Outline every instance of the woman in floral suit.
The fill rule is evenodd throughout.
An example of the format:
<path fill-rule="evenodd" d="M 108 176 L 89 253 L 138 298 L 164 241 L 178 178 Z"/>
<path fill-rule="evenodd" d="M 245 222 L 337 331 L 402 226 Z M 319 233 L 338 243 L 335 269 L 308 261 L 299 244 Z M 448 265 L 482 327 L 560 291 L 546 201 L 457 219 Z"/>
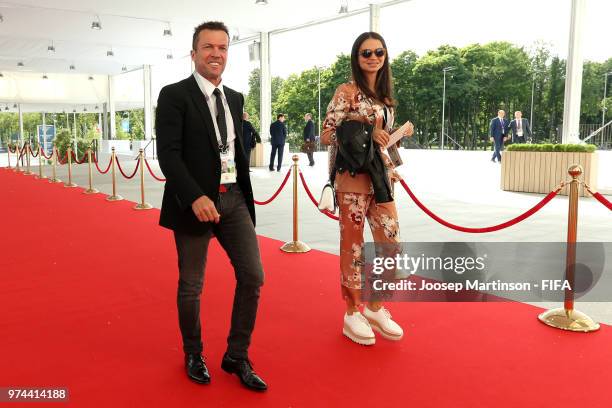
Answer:
<path fill-rule="evenodd" d="M 358 344 L 371 345 L 375 343 L 374 329 L 389 340 L 401 340 L 403 331 L 380 301 L 370 301 L 363 308 L 363 313 L 360 312 L 361 292 L 364 286 L 362 275 L 364 239 L 363 234 L 365 219 L 368 220 L 374 240 L 378 244 L 399 245 L 399 226 L 395 202 L 376 203 L 370 175 L 366 173 L 351 174 L 338 171 L 334 179 L 340 218 L 340 262 L 342 294 L 347 305 L 344 317 L 343 334 Z M 374 142 L 381 151 L 390 182 L 396 181 L 399 177 L 384 150 L 389 140 L 389 133 L 393 125 L 394 105 L 392 94 L 392 80 L 385 41 L 378 33 L 367 32 L 360 35 L 354 42 L 351 53 L 352 80 L 338 87 L 328 107 L 321 138 L 322 143 L 330 145 L 330 163 L 332 172 L 337 151 L 336 138 L 336 129 L 343 121 L 354 120 L 373 125 L 372 137 Z M 413 133 L 411 125 L 406 137 Z"/>

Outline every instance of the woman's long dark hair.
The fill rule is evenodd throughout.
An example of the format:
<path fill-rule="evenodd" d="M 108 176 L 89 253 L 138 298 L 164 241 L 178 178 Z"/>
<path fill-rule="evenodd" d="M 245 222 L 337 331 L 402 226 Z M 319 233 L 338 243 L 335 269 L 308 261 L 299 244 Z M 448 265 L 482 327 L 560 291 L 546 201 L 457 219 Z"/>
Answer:
<path fill-rule="evenodd" d="M 389 58 L 387 48 L 385 41 L 381 35 L 375 32 L 365 32 L 357 37 L 352 47 L 351 54 L 351 61 L 352 77 L 359 89 L 368 97 L 379 100 L 389 106 L 395 106 L 393 95 L 392 76 L 389 63 Z M 375 85 L 375 95 L 369 88 L 367 82 L 359 65 L 359 49 L 363 42 L 368 39 L 375 39 L 380 41 L 385 51 L 385 59 L 382 67 L 377 73 Z"/>

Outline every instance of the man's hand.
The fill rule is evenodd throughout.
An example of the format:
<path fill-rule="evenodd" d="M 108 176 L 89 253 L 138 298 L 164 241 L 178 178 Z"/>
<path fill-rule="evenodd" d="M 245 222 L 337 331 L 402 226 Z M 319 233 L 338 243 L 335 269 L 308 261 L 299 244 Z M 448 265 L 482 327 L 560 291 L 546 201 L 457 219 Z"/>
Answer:
<path fill-rule="evenodd" d="M 492 142 L 494 141 L 493 137 L 489 137 L 489 141 Z"/>
<path fill-rule="evenodd" d="M 192 209 L 194 213 L 200 222 L 210 222 L 219 223 L 220 216 L 216 209 L 214 204 L 207 196 L 203 195 L 197 199 L 192 203 Z"/>
<path fill-rule="evenodd" d="M 389 134 L 385 131 L 381 129 L 377 128 L 375 128 L 372 135 L 373 139 L 378 145 L 382 147 L 386 147 L 388 143 L 390 138 Z"/>

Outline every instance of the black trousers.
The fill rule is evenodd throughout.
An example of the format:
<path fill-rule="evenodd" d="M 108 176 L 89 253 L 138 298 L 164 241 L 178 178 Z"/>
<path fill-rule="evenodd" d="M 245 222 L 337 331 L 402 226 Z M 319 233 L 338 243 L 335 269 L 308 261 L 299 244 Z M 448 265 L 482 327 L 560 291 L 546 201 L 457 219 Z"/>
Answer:
<path fill-rule="evenodd" d="M 185 353 L 201 353 L 203 349 L 200 316 L 200 298 L 203 286 L 208 246 L 213 233 L 229 257 L 234 269 L 236 281 L 230 331 L 227 341 L 227 351 L 233 358 L 248 358 L 248 349 L 255 323 L 261 287 L 264 279 L 264 275 L 255 230 L 242 194 L 236 183 L 231 190 L 221 194 L 216 207 L 221 216 L 219 224 L 214 225 L 211 231 L 201 236 L 174 232 L 178 257 L 179 277 L 177 299 L 180 329 Z"/>
<path fill-rule="evenodd" d="M 278 161 L 277 170 L 280 170 L 281 167 L 284 148 L 284 144 L 274 144 L 272 145 L 269 168 L 271 170 L 275 169 L 274 168 L 274 162 L 276 154 L 277 150 L 278 152 Z"/>

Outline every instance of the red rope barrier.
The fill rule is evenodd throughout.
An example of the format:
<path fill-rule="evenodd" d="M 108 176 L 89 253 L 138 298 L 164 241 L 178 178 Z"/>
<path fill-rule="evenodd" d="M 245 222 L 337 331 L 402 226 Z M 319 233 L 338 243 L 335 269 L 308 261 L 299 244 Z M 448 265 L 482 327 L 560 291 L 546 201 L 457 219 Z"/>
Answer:
<path fill-rule="evenodd" d="M 610 210 L 612 210 L 612 202 L 608 201 L 603 195 L 597 192 L 596 193 L 592 193 L 594 198 L 596 198 L 599 202 L 605 206 Z"/>
<path fill-rule="evenodd" d="M 15 148 L 11 150 L 11 146 L 9 144 L 8 148 L 10 153 L 14 154 L 14 152 L 15 154 L 17 150 L 17 146 L 15 144 Z"/>
<path fill-rule="evenodd" d="M 107 174 L 110 169 L 112 162 L 112 156 L 109 160 L 109 163 L 107 167 L 104 171 L 101 170 L 98 164 L 97 155 L 95 155 L 93 160 L 96 167 L 99 173 L 100 172 L 102 174 Z"/>
<path fill-rule="evenodd" d="M 64 156 L 62 156 L 66 159 L 62 160 L 62 159 L 59 155 L 59 150 L 58 152 L 56 148 L 57 156 L 57 160 L 60 165 L 65 165 L 68 161 L 68 151 L 66 151 Z"/>
<path fill-rule="evenodd" d="M 305 179 L 301 171 L 300 171 L 299 175 L 303 186 L 308 196 L 314 205 L 318 208 L 319 203 L 318 202 L 313 195 L 310 190 L 306 183 Z M 339 220 L 339 217 L 328 211 L 326 210 L 324 211 L 318 210 L 322 213 L 330 218 L 335 220 Z"/>
<path fill-rule="evenodd" d="M 48 160 L 50 160 L 53 156 L 53 149 L 51 153 L 48 157 L 47 157 L 42 149 L 40 151 L 42 155 L 42 157 Z"/>
<path fill-rule="evenodd" d="M 469 233 L 486 233 L 500 230 L 516 224 L 526 219 L 538 211 L 554 198 L 561 189 L 561 187 L 549 193 L 536 205 L 524 213 L 504 223 L 493 226 L 481 228 L 472 228 L 459 226 L 448 222 L 439 217 L 422 204 L 410 189 L 403 179 L 400 182 L 410 197 L 420 209 L 436 221 L 441 224 L 449 228 L 459 231 Z"/>
<path fill-rule="evenodd" d="M 134 169 L 133 173 L 129 176 L 126 175 L 123 170 L 120 164 L 120 162 L 117 156 L 115 156 L 116 158 L 117 166 L 120 172 L 123 176 L 124 178 L 128 179 L 128 180 L 133 178 L 136 174 L 137 173 L 140 162 L 140 158 L 138 158 L 135 169 Z"/>
<path fill-rule="evenodd" d="M 259 202 L 261 201 L 254 200 L 254 203 L 258 205 L 266 205 L 273 201 L 278 195 L 284 187 L 288 179 L 291 172 L 291 167 L 290 167 L 283 181 L 278 189 L 269 199 L 264 201 Z"/>
<path fill-rule="evenodd" d="M 73 163 L 77 164 L 81 164 L 85 163 L 85 162 L 87 158 L 87 153 L 84 154 L 81 160 L 78 160 L 74 151 L 71 151 L 72 155 Z"/>
<path fill-rule="evenodd" d="M 156 176 L 152 170 L 147 159 L 145 157 L 145 163 L 148 170 L 150 174 L 154 179 L 158 181 L 165 182 L 166 180 L 166 178 L 161 178 Z"/>
<path fill-rule="evenodd" d="M 32 158 L 37 158 L 40 153 L 40 148 L 39 148 L 37 153 L 35 154 L 30 145 L 28 145 L 28 148 L 30 152 Z"/>

